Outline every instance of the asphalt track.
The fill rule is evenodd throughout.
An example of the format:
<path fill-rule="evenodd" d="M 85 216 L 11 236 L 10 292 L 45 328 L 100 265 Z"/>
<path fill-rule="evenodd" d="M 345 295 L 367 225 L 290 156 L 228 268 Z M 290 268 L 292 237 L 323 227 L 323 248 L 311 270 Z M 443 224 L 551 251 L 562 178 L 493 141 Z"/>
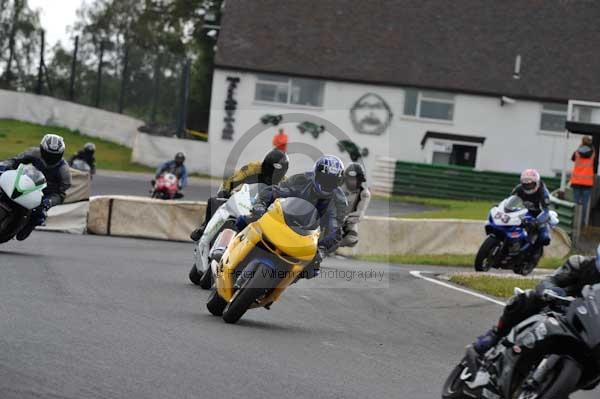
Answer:
<path fill-rule="evenodd" d="M 150 183 L 152 175 L 148 174 L 117 172 L 99 171 L 92 181 L 92 195 L 127 195 L 144 196 L 149 197 L 149 193 L 151 188 Z M 433 209 L 434 208 L 413 204 L 393 202 L 377 199 L 373 199 L 366 214 L 373 216 L 396 216 L 406 214 L 412 214 Z M 199 201 L 204 201 L 211 195 L 215 195 L 218 189 L 218 183 L 208 179 L 190 178 L 188 187 L 184 190 L 184 200 Z"/>
<path fill-rule="evenodd" d="M 271 310 L 251 310 L 238 325 L 225 325 L 221 319 L 207 314 L 204 304 L 208 294 L 186 281 L 191 255 L 189 244 L 107 237 L 69 235 L 35 232 L 25 243 L 11 242 L 0 247 L 0 397 L 4 399 L 161 398 L 372 398 L 439 398 L 441 386 L 452 365 L 461 357 L 464 345 L 493 322 L 501 309 L 498 305 L 410 276 L 410 268 L 333 259 L 323 265 L 328 278 L 303 281 L 290 288 Z M 385 273 L 382 281 L 345 276 L 340 273 L 367 269 Z M 589 393 L 576 398 L 598 397 Z M 420 266 L 419 270 L 443 270 Z"/>

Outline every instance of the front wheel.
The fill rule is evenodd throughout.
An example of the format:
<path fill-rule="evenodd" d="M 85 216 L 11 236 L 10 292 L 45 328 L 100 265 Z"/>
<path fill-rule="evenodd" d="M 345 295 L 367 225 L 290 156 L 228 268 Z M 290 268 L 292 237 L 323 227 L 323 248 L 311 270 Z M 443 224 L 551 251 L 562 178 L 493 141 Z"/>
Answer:
<path fill-rule="evenodd" d="M 226 323 L 236 323 L 257 300 L 269 291 L 271 277 L 269 277 L 271 270 L 263 265 L 258 265 L 254 271 L 251 278 L 248 278 L 244 284 L 238 289 L 225 309 L 223 314 L 223 318 Z"/>
<path fill-rule="evenodd" d="M 487 272 L 493 264 L 495 256 L 498 250 L 501 243 L 496 237 L 490 235 L 486 239 L 482 244 L 476 256 L 474 266 L 476 271 L 481 272 Z"/>
<path fill-rule="evenodd" d="M 227 303 L 218 293 L 215 288 L 210 295 L 206 306 L 210 313 L 215 316 L 222 316 L 224 310 L 227 305 Z"/>
<path fill-rule="evenodd" d="M 19 229 L 19 226 L 24 222 L 23 215 L 19 212 L 15 211 L 11 211 L 4 209 L 4 207 L 0 205 L 0 244 L 7 242 L 14 238 Z"/>
<path fill-rule="evenodd" d="M 546 360 L 549 362 L 557 362 L 554 366 L 550 368 L 534 386 L 528 383 L 528 379 L 519 385 L 511 397 L 517 399 L 568 399 L 569 395 L 575 391 L 582 374 L 582 368 L 576 361 L 568 357 L 559 358 L 555 356 L 551 356 Z"/>
<path fill-rule="evenodd" d="M 199 285 L 202 289 L 207 290 L 211 288 L 213 282 L 211 268 L 209 267 L 207 271 L 203 273 L 200 279 Z"/>
<path fill-rule="evenodd" d="M 464 383 L 461 379 L 461 376 L 466 367 L 462 362 L 454 368 L 446 380 L 443 387 L 442 394 L 442 399 L 464 399 L 469 398 L 463 392 L 462 388 Z"/>

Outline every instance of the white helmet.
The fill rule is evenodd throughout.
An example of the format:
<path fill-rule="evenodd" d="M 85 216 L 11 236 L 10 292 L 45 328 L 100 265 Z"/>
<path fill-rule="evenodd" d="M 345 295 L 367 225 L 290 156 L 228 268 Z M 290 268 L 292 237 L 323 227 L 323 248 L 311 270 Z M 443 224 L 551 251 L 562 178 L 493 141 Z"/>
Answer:
<path fill-rule="evenodd" d="M 521 186 L 526 194 L 533 194 L 539 189 L 541 180 L 540 175 L 538 171 L 534 169 L 527 169 L 522 172 L 520 179 Z"/>
<path fill-rule="evenodd" d="M 42 158 L 46 164 L 50 167 L 57 165 L 63 158 L 65 150 L 65 146 L 63 138 L 61 136 L 53 134 L 46 134 L 43 138 L 40 144 L 40 150 Z"/>
<path fill-rule="evenodd" d="M 95 152 L 96 148 L 95 144 L 91 142 L 89 142 L 85 144 L 83 148 L 84 148 L 85 151 L 91 152 Z"/>

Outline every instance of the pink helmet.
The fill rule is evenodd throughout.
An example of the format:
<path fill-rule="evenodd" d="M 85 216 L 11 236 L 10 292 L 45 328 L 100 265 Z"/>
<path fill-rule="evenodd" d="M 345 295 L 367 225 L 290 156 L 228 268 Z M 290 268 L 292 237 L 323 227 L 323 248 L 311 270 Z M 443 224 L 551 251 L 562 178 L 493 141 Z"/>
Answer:
<path fill-rule="evenodd" d="M 521 173 L 520 180 L 521 186 L 526 194 L 533 194 L 539 189 L 540 185 L 540 179 L 541 181 L 540 175 L 538 171 L 534 169 L 527 169 Z"/>

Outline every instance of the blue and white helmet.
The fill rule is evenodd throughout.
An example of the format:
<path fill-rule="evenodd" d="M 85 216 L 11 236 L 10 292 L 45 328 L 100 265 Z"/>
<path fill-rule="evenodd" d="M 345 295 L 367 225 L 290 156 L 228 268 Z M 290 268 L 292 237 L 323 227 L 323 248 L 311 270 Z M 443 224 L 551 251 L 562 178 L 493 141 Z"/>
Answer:
<path fill-rule="evenodd" d="M 337 157 L 333 155 L 325 155 L 315 162 L 313 179 L 316 191 L 322 194 L 329 194 L 332 192 L 343 183 L 344 166 L 341 160 Z"/>

